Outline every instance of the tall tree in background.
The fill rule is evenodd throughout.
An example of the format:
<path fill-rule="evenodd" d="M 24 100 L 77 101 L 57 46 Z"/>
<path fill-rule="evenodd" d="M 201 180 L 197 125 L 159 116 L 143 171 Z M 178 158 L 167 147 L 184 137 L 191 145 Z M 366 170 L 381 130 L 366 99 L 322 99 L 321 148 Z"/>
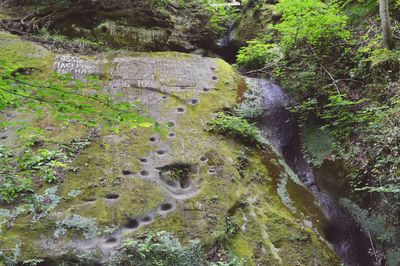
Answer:
<path fill-rule="evenodd" d="M 392 49 L 393 47 L 393 39 L 390 21 L 389 6 L 388 0 L 379 0 L 379 5 L 381 22 L 382 30 L 383 43 L 384 47 L 388 49 Z"/>

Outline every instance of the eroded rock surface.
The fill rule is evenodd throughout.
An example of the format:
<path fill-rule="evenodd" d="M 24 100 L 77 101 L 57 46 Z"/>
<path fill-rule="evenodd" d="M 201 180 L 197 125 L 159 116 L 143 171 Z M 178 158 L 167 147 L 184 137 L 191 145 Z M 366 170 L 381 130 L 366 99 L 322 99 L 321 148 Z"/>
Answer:
<path fill-rule="evenodd" d="M 234 254 L 247 260 L 247 265 L 288 265 L 317 263 L 323 265 L 337 265 L 337 259 L 332 251 L 309 224 L 301 212 L 294 213 L 283 204 L 277 194 L 277 178 L 284 169 L 272 153 L 265 157 L 259 150 L 249 148 L 231 139 L 207 132 L 207 123 L 217 111 L 231 107 L 236 104 L 238 84 L 242 84 L 242 77 L 229 65 L 221 60 L 177 53 L 149 53 L 101 54 L 91 57 L 81 57 L 74 55 L 56 55 L 49 53 L 52 59 L 42 67 L 43 74 L 48 73 L 53 69 L 61 73 L 72 73 L 76 78 L 84 80 L 87 74 L 97 75 L 103 82 L 104 92 L 128 101 L 138 106 L 142 113 L 151 116 L 159 125 L 158 131 L 151 127 L 129 128 L 116 132 L 104 129 L 72 160 L 70 167 L 74 170 L 66 172 L 63 180 L 56 186 L 44 186 L 41 190 L 43 197 L 51 203 L 46 213 L 36 216 L 27 211 L 22 211 L 11 220 L 3 222 L 0 249 L 8 252 L 18 244 L 21 250 L 19 261 L 37 258 L 108 263 L 123 241 L 143 233 L 159 230 L 171 232 L 184 241 L 198 238 L 208 251 L 227 230 L 227 216 L 238 222 L 238 231 L 227 240 L 227 245 Z M 43 138 L 49 142 L 64 141 L 89 134 L 83 128 L 75 125 L 60 126 L 51 119 L 32 118 L 32 124 L 44 128 L 51 126 L 57 129 L 47 132 Z M 240 166 L 239 153 L 245 153 L 249 161 L 245 168 Z M 14 39 L 22 47 L 35 45 Z M 4 208 L 27 207 L 18 205 Z"/>

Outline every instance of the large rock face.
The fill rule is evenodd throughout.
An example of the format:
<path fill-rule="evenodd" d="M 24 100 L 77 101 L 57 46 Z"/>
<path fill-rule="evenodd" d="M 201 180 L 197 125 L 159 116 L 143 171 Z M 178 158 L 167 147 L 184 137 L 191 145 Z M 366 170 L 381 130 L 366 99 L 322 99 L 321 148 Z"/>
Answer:
<path fill-rule="evenodd" d="M 75 170 L 65 172 L 63 180 L 55 186 L 43 186 L 39 192 L 51 208 L 39 215 L 23 209 L 26 205 L 3 206 L 0 218 L 2 228 L 0 250 L 9 255 L 17 244 L 22 252 L 17 261 L 39 258 L 80 261 L 91 258 L 104 263 L 110 259 L 123 240 L 133 238 L 139 234 L 158 230 L 169 231 L 184 241 L 198 238 L 208 251 L 226 231 L 226 217 L 231 217 L 238 223 L 238 232 L 226 241 L 229 248 L 238 257 L 246 259 L 246 265 L 307 265 L 317 263 L 321 265 L 337 265 L 337 260 L 332 251 L 316 232 L 318 219 L 310 194 L 303 188 L 286 179 L 288 174 L 277 156 L 269 151 L 265 154 L 228 138 L 210 133 L 206 130 L 208 121 L 213 118 L 213 113 L 236 105 L 237 89 L 242 89 L 243 79 L 232 67 L 222 60 L 177 53 L 157 53 L 103 54 L 91 57 L 81 57 L 74 55 L 55 55 L 33 44 L 25 42 L 7 34 L 0 33 L 0 57 L 10 53 L 16 54 L 21 64 L 40 68 L 44 76 L 53 69 L 61 73 L 71 73 L 79 80 L 89 74 L 98 75 L 104 83 L 104 92 L 136 104 L 143 114 L 147 114 L 160 124 L 160 129 L 148 128 L 125 129 L 115 133 L 106 129 L 99 131 L 86 147 L 74 157 L 69 166 Z M 50 115 L 45 119 L 31 116 L 31 124 L 45 129 L 51 127 L 43 137 L 44 145 L 66 142 L 87 136 L 87 131 L 78 125 L 59 125 Z M 283 204 L 276 190 L 284 190 L 285 184 L 290 187 L 288 196 L 293 192 L 296 196 L 293 209 Z M 311 199 L 306 208 L 294 210 L 302 201 L 297 202 L 298 196 Z M 19 138 L 0 139 L 0 144 L 17 145 Z M 247 153 L 248 163 L 246 167 L 241 166 L 239 154 Z M 15 207 L 19 207 L 12 217 L 3 214 Z M 12 129 L 8 129 L 1 134 L 13 135 Z M 278 184 L 278 178 L 285 176 L 285 183 Z M 308 220 L 314 221 L 316 226 L 311 226 Z"/>
<path fill-rule="evenodd" d="M 179 3 L 168 3 L 161 1 L 148 1 L 140 0 L 136 1 L 106 0 L 91 1 L 87 0 L 44 3 L 40 1 L 30 1 L 9 1 L 12 10 L 17 14 L 17 18 L 5 20 L 1 24 L 10 31 L 22 34 L 35 34 L 44 29 L 51 34 L 61 34 L 71 38 L 79 38 L 92 41 L 113 48 L 122 48 L 137 51 L 173 51 L 190 52 L 199 48 L 208 49 L 213 48 L 215 36 L 212 30 L 207 26 L 210 14 L 199 4 L 192 0 L 183 5 Z M 32 14 L 32 9 L 38 10 Z"/>

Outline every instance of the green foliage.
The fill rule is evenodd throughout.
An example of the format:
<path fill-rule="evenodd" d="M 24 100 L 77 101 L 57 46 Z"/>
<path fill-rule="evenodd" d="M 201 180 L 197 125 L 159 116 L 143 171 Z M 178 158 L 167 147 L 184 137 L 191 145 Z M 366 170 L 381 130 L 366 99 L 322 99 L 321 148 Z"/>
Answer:
<path fill-rule="evenodd" d="M 386 222 L 384 216 L 381 214 L 373 214 L 369 213 L 369 211 L 362 209 L 357 205 L 349 200 L 345 198 L 340 199 L 340 204 L 342 204 L 352 215 L 362 226 L 372 238 L 378 240 L 378 244 L 382 247 L 388 244 L 394 245 L 396 240 L 394 238 L 398 230 L 393 231 L 387 228 Z"/>
<path fill-rule="evenodd" d="M 329 4 L 319 0 L 280 0 L 276 6 L 276 8 L 282 15 L 282 21 L 273 27 L 275 29 L 281 34 L 281 41 L 282 45 L 289 48 L 298 43 L 304 41 L 313 45 L 317 45 L 323 41 L 339 39 L 348 39 L 351 33 L 346 29 L 347 21 L 347 16 L 343 14 L 339 6 L 336 1 L 329 1 Z"/>
<path fill-rule="evenodd" d="M 357 125 L 367 121 L 369 118 L 369 116 L 363 112 L 358 112 L 356 108 L 359 108 L 361 104 L 365 102 L 365 99 L 354 101 L 345 98 L 345 95 L 333 95 L 329 97 L 329 103 L 324 106 L 324 110 L 322 114 L 322 118 L 328 121 L 329 123 L 326 127 L 330 128 L 334 135 L 339 139 L 343 139 L 347 137 L 355 131 Z"/>
<path fill-rule="evenodd" d="M 219 6 L 211 7 L 211 6 L 207 8 L 210 10 L 212 15 L 209 21 L 211 29 L 212 29 L 220 36 L 225 32 L 238 16 L 239 12 L 239 11 L 236 7 L 228 6 Z"/>
<path fill-rule="evenodd" d="M 332 135 L 331 132 L 326 129 L 322 129 L 318 127 L 305 126 L 303 129 L 301 134 L 304 152 L 309 157 L 310 161 L 313 165 L 317 167 L 321 166 L 323 162 L 328 156 L 332 154 L 334 150 L 335 140 Z"/>
<path fill-rule="evenodd" d="M 146 237 L 135 240 L 131 239 L 124 241 L 122 250 L 112 259 L 115 265 L 121 265 L 164 266 L 203 266 L 204 264 L 203 254 L 200 243 L 197 241 L 192 241 L 186 246 L 181 245 L 178 239 L 174 238 L 170 233 L 163 232 L 159 232 L 154 234 L 148 234 Z"/>
<path fill-rule="evenodd" d="M 226 218 L 225 216 L 225 220 L 224 233 L 227 238 L 231 238 L 235 236 L 239 229 L 239 227 L 237 223 L 234 218 L 235 217 L 229 216 L 227 216 Z"/>
<path fill-rule="evenodd" d="M 250 69 L 259 68 L 263 67 L 268 64 L 272 66 L 276 65 L 277 62 L 282 59 L 283 55 L 279 47 L 275 44 L 266 43 L 264 39 L 255 39 L 247 42 L 247 45 L 241 48 L 240 49 L 237 56 L 237 65 L 244 69 Z"/>
<path fill-rule="evenodd" d="M 222 113 L 218 113 L 214 119 L 209 122 L 210 130 L 214 132 L 222 134 L 239 139 L 240 140 L 247 143 L 259 146 L 266 144 L 266 140 L 262 135 L 260 131 L 255 125 L 251 124 L 241 117 L 229 115 Z"/>
<path fill-rule="evenodd" d="M 101 124 L 104 126 L 111 125 L 117 126 L 127 125 L 134 128 L 138 126 L 146 126 L 151 125 L 148 120 L 138 115 L 134 105 L 126 102 L 117 102 L 105 94 L 100 81 L 96 78 L 87 76 L 85 81 L 77 80 L 73 79 L 71 75 L 63 75 L 55 74 L 47 80 L 41 81 L 35 81 L 27 76 L 22 74 L 25 70 L 22 66 L 7 60 L 0 59 L 0 111 L 9 108 L 15 108 L 20 107 L 21 111 L 32 112 L 39 114 L 46 110 L 52 113 L 55 118 L 65 123 L 78 122 L 91 127 Z"/>
<path fill-rule="evenodd" d="M 0 185 L 0 200 L 6 203 L 11 203 L 17 199 L 21 198 L 34 192 L 33 180 L 38 180 L 42 179 L 45 183 L 52 183 L 57 181 L 57 176 L 56 171 L 64 169 L 67 165 L 65 163 L 68 159 L 64 153 L 60 151 L 52 151 L 45 149 L 40 149 L 36 151 L 33 151 L 29 148 L 25 148 L 20 152 L 4 146 L 0 146 L 0 173 L 2 176 L 2 181 Z"/>

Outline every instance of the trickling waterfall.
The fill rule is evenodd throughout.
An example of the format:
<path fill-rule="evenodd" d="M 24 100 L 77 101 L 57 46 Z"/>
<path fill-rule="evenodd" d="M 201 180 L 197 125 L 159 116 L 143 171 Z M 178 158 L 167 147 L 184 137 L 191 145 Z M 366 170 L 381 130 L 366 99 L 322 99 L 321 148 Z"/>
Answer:
<path fill-rule="evenodd" d="M 257 124 L 265 136 L 282 155 L 286 162 L 304 184 L 315 196 L 321 209 L 328 221 L 324 229 L 327 240 L 331 242 L 336 252 L 346 266 L 365 266 L 374 265 L 373 260 L 369 252 L 371 245 L 369 240 L 362 230 L 360 226 L 343 207 L 340 206 L 337 199 L 321 191 L 315 178 L 312 167 L 308 163 L 303 154 L 301 148 L 298 124 L 294 115 L 290 112 L 288 107 L 294 104 L 293 100 L 281 87 L 266 80 L 260 79 L 247 79 L 247 82 L 250 86 L 259 88 L 263 112 L 262 116 L 257 120 Z"/>

